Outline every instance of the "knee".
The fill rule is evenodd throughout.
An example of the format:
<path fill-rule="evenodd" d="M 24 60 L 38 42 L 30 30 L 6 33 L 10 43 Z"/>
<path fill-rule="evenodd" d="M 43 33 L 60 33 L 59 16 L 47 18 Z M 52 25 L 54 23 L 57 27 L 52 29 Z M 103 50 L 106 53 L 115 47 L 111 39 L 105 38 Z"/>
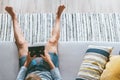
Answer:
<path fill-rule="evenodd" d="M 24 47 L 28 48 L 28 42 L 26 41 L 20 41 L 17 43 L 16 41 L 16 43 L 18 47 L 19 48 L 23 48 Z"/>
<path fill-rule="evenodd" d="M 57 39 L 55 38 L 50 38 L 49 41 L 51 43 L 56 43 L 57 41 Z"/>
<path fill-rule="evenodd" d="M 49 40 L 49 42 L 53 43 L 57 43 L 59 39 L 60 35 L 56 35 L 52 36 Z"/>

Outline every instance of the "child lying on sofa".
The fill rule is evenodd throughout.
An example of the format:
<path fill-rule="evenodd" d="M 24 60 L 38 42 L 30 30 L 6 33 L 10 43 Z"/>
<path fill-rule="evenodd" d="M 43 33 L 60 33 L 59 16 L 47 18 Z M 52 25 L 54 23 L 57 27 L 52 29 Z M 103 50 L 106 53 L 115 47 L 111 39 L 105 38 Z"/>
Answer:
<path fill-rule="evenodd" d="M 23 36 L 23 35 L 19 26 L 17 19 L 17 17 L 12 7 L 7 6 L 5 9 L 10 15 L 12 19 L 13 23 L 13 25 L 14 35 L 15 39 L 19 54 L 20 70 L 19 72 L 16 80 L 62 80 L 58 67 L 58 61 L 57 48 L 58 42 L 60 35 L 60 17 L 65 7 L 64 5 L 60 5 L 58 8 L 55 24 L 55 25 L 52 31 L 52 36 L 48 41 L 45 47 L 44 54 L 45 55 L 39 55 L 42 57 L 36 57 L 34 54 L 34 57 L 31 57 L 29 52 L 28 51 L 28 43 Z"/>

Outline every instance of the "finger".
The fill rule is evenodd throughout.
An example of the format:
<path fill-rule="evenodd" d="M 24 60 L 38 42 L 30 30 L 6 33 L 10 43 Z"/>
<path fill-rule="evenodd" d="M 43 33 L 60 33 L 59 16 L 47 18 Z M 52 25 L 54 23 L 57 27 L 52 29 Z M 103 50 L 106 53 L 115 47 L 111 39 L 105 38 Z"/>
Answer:
<path fill-rule="evenodd" d="M 36 58 L 36 55 L 34 55 L 33 58 Z"/>
<path fill-rule="evenodd" d="M 28 52 L 28 55 L 30 55 L 30 52 Z"/>
<path fill-rule="evenodd" d="M 45 56 L 44 55 L 40 54 L 40 55 L 44 60 Z"/>
<path fill-rule="evenodd" d="M 31 60 L 35 59 L 36 57 L 36 56 L 35 54 L 32 58 L 31 56 Z"/>
<path fill-rule="evenodd" d="M 31 57 L 30 54 L 30 52 L 28 52 L 28 56 Z"/>

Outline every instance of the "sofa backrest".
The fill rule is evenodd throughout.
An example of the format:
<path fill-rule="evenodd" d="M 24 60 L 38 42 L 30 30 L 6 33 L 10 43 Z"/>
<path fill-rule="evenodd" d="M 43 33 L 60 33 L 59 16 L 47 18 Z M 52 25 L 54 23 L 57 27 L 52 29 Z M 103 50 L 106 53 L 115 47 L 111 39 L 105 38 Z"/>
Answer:
<path fill-rule="evenodd" d="M 79 69 L 80 65 L 85 54 L 85 52 L 87 48 L 87 46 L 92 44 L 94 45 L 98 45 L 113 46 L 114 48 L 112 54 L 118 54 L 120 49 L 120 42 L 114 43 L 116 42 L 60 42 L 58 46 L 59 61 L 60 65 L 60 71 L 63 78 L 63 80 L 75 80 L 75 78 L 77 75 L 77 73 Z M 18 54 L 17 48 L 14 42 L 0 42 L 0 52 L 1 50 L 0 55 L 0 80 L 15 80 L 19 70 L 19 66 L 18 61 L 19 63 Z M 34 44 L 34 46 L 38 45 L 42 45 L 45 43 L 36 43 L 38 44 Z"/>

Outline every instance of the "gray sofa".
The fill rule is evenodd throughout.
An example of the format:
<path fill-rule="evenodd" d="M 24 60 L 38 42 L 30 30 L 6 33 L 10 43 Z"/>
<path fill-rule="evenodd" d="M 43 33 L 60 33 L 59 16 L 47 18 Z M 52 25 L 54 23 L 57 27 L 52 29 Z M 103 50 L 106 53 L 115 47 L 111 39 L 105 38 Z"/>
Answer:
<path fill-rule="evenodd" d="M 112 54 L 119 54 L 120 48 L 120 42 L 60 42 L 58 46 L 59 61 L 60 65 L 60 71 L 63 78 L 63 80 L 75 80 L 75 78 L 79 69 L 81 63 L 88 45 L 100 45 L 109 46 L 113 46 L 114 48 L 112 52 Z M 0 42 L 0 80 L 15 80 L 18 72 L 19 70 L 19 66 L 18 61 L 19 63 L 18 57 L 18 53 L 17 48 L 14 42 Z M 33 46 L 44 44 L 45 43 L 36 43 L 38 44 L 34 44 Z"/>

